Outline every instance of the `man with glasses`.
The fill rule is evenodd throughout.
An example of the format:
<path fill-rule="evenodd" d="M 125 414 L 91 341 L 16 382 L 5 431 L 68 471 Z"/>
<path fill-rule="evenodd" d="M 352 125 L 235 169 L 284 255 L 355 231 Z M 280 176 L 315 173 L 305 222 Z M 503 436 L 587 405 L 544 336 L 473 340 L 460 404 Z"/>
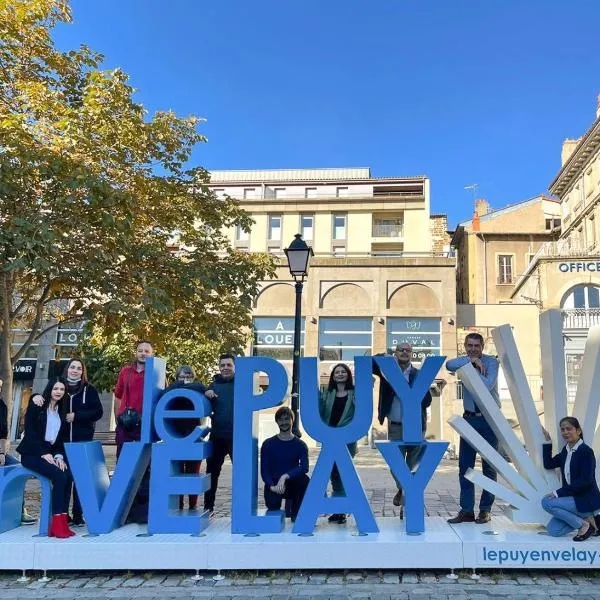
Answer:
<path fill-rule="evenodd" d="M 379 423 L 382 424 L 387 417 L 388 431 L 388 440 L 395 441 L 403 439 L 403 424 L 402 405 L 393 388 L 382 374 L 378 366 L 374 362 L 374 374 L 380 377 L 378 416 Z M 393 354 L 407 382 L 411 386 L 416 378 L 419 370 L 412 365 L 412 345 L 406 342 L 398 343 Z M 408 466 L 412 471 L 416 466 L 421 447 L 417 446 L 403 446 L 401 450 Z M 432 399 L 431 394 L 428 390 L 421 402 L 423 439 L 425 438 L 427 418 L 427 408 L 431 405 Z M 399 480 L 394 476 L 398 491 L 393 499 L 394 506 L 402 507 L 403 491 Z M 403 519 L 403 506 L 400 511 L 400 518 Z"/>

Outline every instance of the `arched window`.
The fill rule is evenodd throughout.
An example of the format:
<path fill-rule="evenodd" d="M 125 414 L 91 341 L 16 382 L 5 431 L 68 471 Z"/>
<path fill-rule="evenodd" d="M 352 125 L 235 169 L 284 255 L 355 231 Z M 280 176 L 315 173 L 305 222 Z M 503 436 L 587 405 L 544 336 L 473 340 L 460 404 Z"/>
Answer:
<path fill-rule="evenodd" d="M 576 308 L 581 309 L 596 308 L 600 308 L 600 290 L 599 286 L 582 284 L 571 288 L 565 297 L 562 304 L 562 309 L 571 309 Z"/>

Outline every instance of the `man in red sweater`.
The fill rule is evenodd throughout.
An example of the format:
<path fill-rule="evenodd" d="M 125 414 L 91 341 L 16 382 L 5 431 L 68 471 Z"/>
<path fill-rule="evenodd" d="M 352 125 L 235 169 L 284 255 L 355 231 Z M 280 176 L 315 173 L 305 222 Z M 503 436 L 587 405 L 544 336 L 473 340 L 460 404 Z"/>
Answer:
<path fill-rule="evenodd" d="M 116 421 L 115 439 L 117 448 L 117 458 L 119 457 L 123 444 L 129 441 L 139 441 L 141 436 L 141 417 L 143 406 L 143 393 L 145 366 L 146 358 L 153 356 L 153 346 L 148 340 L 140 340 L 136 345 L 135 360 L 121 369 L 114 392 L 115 400 L 114 404 Z"/>

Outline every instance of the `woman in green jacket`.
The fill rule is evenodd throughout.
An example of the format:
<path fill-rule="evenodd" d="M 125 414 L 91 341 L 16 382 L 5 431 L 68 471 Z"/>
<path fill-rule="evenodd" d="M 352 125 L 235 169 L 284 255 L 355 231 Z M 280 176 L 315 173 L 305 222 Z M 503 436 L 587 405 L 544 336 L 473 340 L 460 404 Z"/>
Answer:
<path fill-rule="evenodd" d="M 347 364 L 339 363 L 332 370 L 327 388 L 320 395 L 320 414 L 323 421 L 332 427 L 341 427 L 346 425 L 353 419 L 355 410 L 355 394 L 352 374 Z M 334 496 L 344 496 L 345 492 L 337 467 L 334 466 L 331 476 L 331 482 Z M 327 519 L 330 523 L 345 524 L 347 518 L 345 514 L 334 514 Z M 356 454 L 357 448 L 356 441 L 347 446 L 353 458 Z"/>

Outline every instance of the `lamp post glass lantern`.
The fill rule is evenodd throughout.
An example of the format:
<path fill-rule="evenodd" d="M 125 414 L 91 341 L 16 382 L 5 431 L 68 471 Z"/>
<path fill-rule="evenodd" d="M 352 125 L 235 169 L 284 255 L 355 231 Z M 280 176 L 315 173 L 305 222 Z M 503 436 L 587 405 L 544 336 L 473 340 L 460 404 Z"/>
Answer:
<path fill-rule="evenodd" d="M 291 274 L 295 281 L 295 309 L 294 332 L 294 342 L 292 376 L 291 405 L 291 409 L 294 415 L 293 432 L 296 436 L 301 437 L 299 425 L 299 367 L 301 332 L 301 300 L 303 288 L 303 281 L 307 277 L 309 268 L 310 260 L 314 253 L 311 247 L 302 239 L 301 234 L 296 234 L 294 239 L 288 248 L 284 249 L 288 262 L 288 266 Z"/>

